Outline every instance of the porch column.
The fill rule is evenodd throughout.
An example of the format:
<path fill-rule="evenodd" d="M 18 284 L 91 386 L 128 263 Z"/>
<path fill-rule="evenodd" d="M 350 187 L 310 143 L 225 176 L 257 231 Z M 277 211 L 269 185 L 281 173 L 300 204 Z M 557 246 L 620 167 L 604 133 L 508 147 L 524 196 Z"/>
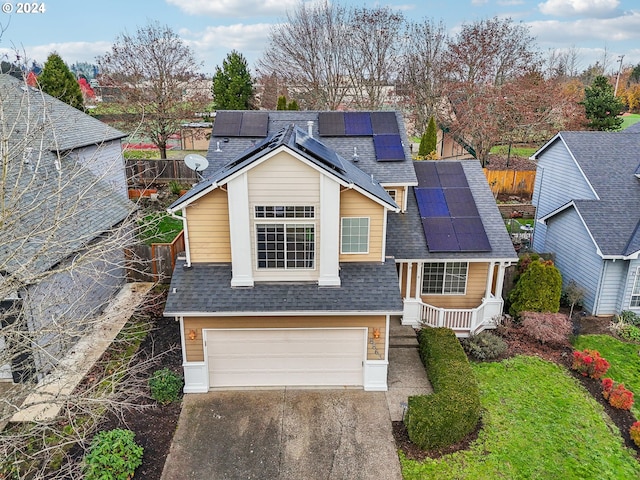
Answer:
<path fill-rule="evenodd" d="M 506 267 L 504 262 L 500 262 L 499 264 L 499 268 L 497 277 L 495 293 L 495 297 L 498 299 L 502 299 L 502 293 L 504 281 L 505 269 Z"/>
<path fill-rule="evenodd" d="M 398 275 L 399 283 L 399 288 L 402 289 L 402 281 L 404 273 L 404 263 L 400 262 L 399 265 Z"/>
<path fill-rule="evenodd" d="M 416 279 L 415 294 L 415 298 L 421 298 L 421 288 L 422 282 L 423 268 L 423 264 L 421 263 L 417 263 L 416 266 Z"/>
<path fill-rule="evenodd" d="M 495 266 L 495 262 L 491 261 L 489 265 L 487 277 L 485 296 L 485 299 L 489 299 L 491 296 L 491 291 L 493 282 L 493 278 Z"/>
<path fill-rule="evenodd" d="M 411 262 L 407 264 L 407 279 L 405 289 L 405 298 L 411 298 L 411 290 L 412 270 L 413 262 L 412 264 Z"/>

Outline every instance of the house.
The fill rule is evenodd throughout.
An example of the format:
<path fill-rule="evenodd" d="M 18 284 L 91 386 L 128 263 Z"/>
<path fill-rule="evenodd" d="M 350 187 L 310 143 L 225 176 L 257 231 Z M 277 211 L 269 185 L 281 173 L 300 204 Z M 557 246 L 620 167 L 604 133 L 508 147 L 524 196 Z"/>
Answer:
<path fill-rule="evenodd" d="M 9 75 L 0 75 L 0 94 L 2 153 L 3 166 L 1 204 L 2 238 L 0 245 L 0 380 L 35 381 L 42 379 L 73 346 L 86 330 L 92 318 L 97 316 L 123 283 L 123 251 L 113 246 L 122 242 L 111 229 L 122 222 L 133 209 L 128 200 L 120 141 L 124 134 Z"/>
<path fill-rule="evenodd" d="M 386 391 L 390 318 L 403 316 L 403 323 L 453 326 L 462 335 L 494 326 L 491 319 L 502 311 L 501 286 L 505 266 L 517 258 L 480 167 L 476 162 L 424 162 L 412 163 L 401 116 L 394 112 L 222 111 L 217 113 L 202 181 L 167 209 L 184 221 L 186 257 L 175 267 L 164 314 L 180 321 L 186 392 L 205 392 L 212 388 L 287 386 L 349 386 Z M 420 212 L 415 192 L 430 190 L 437 204 L 435 210 Z M 440 224 L 435 236 L 425 239 L 425 224 Z M 457 203 L 450 212 L 446 201 Z M 498 222 L 485 229 L 484 222 Z M 457 216 L 470 218 L 459 223 Z"/>
<path fill-rule="evenodd" d="M 536 209 L 536 222 L 533 237 L 534 251 L 552 253 L 556 264 L 562 274 L 564 286 L 572 280 L 585 292 L 583 302 L 585 310 L 595 315 L 611 315 L 628 309 L 640 314 L 640 231 L 639 226 L 640 198 L 639 171 L 640 161 L 640 134 L 629 130 L 615 133 L 601 132 L 559 132 L 531 157 L 538 162 L 533 198 Z"/>

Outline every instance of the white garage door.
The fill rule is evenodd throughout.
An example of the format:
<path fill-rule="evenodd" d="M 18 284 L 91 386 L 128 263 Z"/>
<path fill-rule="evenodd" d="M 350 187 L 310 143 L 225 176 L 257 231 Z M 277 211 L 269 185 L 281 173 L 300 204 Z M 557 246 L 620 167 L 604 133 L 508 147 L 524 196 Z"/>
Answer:
<path fill-rule="evenodd" d="M 365 347 L 365 329 L 360 329 L 237 329 L 233 330 L 206 330 L 206 344 L 210 387 L 250 386 L 363 386 L 363 363 Z"/>

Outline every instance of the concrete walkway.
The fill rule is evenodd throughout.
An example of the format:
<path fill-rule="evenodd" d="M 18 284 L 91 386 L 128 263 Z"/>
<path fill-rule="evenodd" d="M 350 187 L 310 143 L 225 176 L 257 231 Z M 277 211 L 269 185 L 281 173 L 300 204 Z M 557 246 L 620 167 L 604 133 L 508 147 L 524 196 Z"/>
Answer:
<path fill-rule="evenodd" d="M 26 397 L 19 411 L 14 414 L 10 421 L 17 422 L 49 421 L 54 419 L 60 411 L 66 396 L 70 395 L 94 364 L 111 344 L 122 328 L 127 322 L 153 285 L 152 283 L 128 283 L 123 287 L 115 298 L 96 321 L 92 331 L 77 342 L 72 351 L 61 360 L 58 367 L 37 384 L 34 391 Z"/>

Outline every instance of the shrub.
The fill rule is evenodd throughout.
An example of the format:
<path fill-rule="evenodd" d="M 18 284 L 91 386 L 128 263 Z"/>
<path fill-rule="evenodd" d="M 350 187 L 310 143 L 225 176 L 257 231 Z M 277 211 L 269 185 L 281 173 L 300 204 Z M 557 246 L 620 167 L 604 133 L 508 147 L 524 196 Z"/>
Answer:
<path fill-rule="evenodd" d="M 640 421 L 636 421 L 631 427 L 629 433 L 631 438 L 638 447 L 640 447 Z"/>
<path fill-rule="evenodd" d="M 180 183 L 175 180 L 171 180 L 168 184 L 169 189 L 171 193 L 175 195 L 179 195 L 183 187 Z"/>
<path fill-rule="evenodd" d="M 95 436 L 84 458 L 84 466 L 85 480 L 127 480 L 132 477 L 136 468 L 142 464 L 143 448 L 134 442 L 134 434 L 131 430 L 115 429 L 100 432 Z"/>
<path fill-rule="evenodd" d="M 582 351 L 573 351 L 573 360 L 572 369 L 577 371 L 584 376 L 596 379 L 600 379 L 606 372 L 609 369 L 610 365 L 608 361 L 601 357 L 598 351 L 586 349 Z"/>
<path fill-rule="evenodd" d="M 602 380 L 603 393 L 603 397 L 608 400 L 610 405 L 615 408 L 626 410 L 630 410 L 634 402 L 634 397 L 633 392 L 625 388 L 624 384 L 619 384 L 615 382 L 610 378 L 606 378 Z"/>
<path fill-rule="evenodd" d="M 617 329 L 618 335 L 622 338 L 633 342 L 640 343 L 640 328 L 631 324 L 621 324 Z"/>
<path fill-rule="evenodd" d="M 481 361 L 486 360 L 492 360 L 497 358 L 505 352 L 509 348 L 502 338 L 488 331 L 484 331 L 477 335 L 472 335 L 461 340 L 462 346 L 467 355 Z"/>
<path fill-rule="evenodd" d="M 457 443 L 476 428 L 480 417 L 480 395 L 476 379 L 464 351 L 452 330 L 445 328 L 425 328 L 420 331 L 419 338 L 420 354 L 435 393 L 431 395 L 409 397 L 408 408 L 405 421 L 410 439 L 422 449 L 432 449 Z"/>
<path fill-rule="evenodd" d="M 572 325 L 569 319 L 566 315 L 558 313 L 521 312 L 522 328 L 526 334 L 542 343 L 546 343 L 559 345 L 567 342 L 572 332 Z"/>
<path fill-rule="evenodd" d="M 615 322 L 627 324 L 632 325 L 637 327 L 640 326 L 640 316 L 635 313 L 631 311 L 625 310 L 620 313 L 620 314 L 615 316 L 614 319 Z"/>
<path fill-rule="evenodd" d="M 554 266 L 552 261 L 533 260 L 519 278 L 514 288 L 509 295 L 509 300 L 511 304 L 509 313 L 514 316 L 519 316 L 521 312 L 527 311 L 544 312 L 550 312 L 555 313 L 559 310 L 562 287 L 562 278 L 558 269 Z"/>
<path fill-rule="evenodd" d="M 158 402 L 164 405 L 178 400 L 183 386 L 183 381 L 181 377 L 167 368 L 163 368 L 163 369 L 155 371 L 149 380 L 149 385 L 152 398 Z"/>

